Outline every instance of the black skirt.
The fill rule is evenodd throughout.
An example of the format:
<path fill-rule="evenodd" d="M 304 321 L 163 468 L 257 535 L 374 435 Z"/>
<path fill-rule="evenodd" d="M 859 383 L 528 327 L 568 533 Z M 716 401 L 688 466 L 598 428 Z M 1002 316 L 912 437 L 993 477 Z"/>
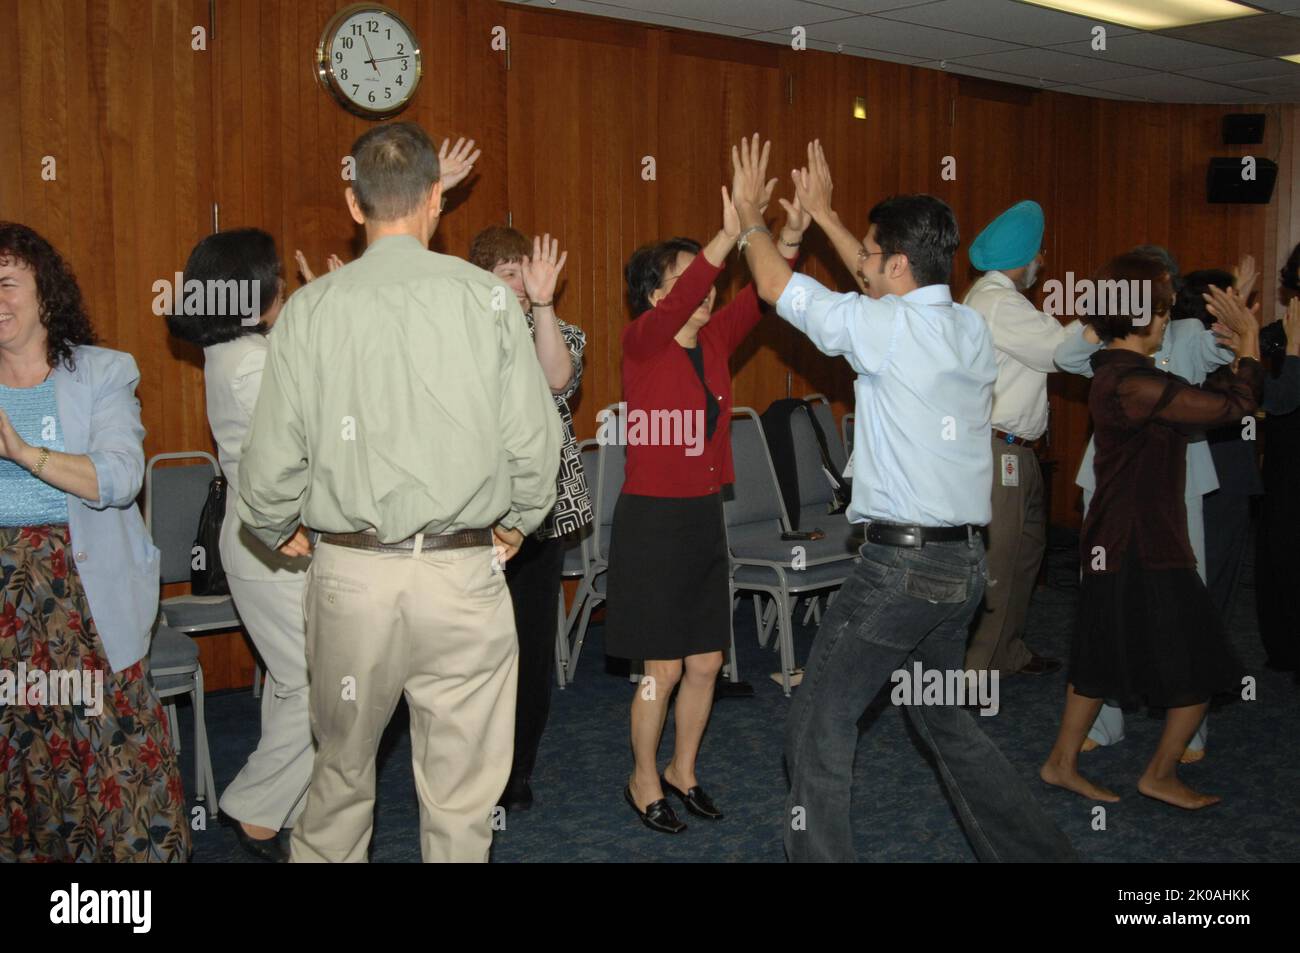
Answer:
<path fill-rule="evenodd" d="M 664 498 L 622 494 L 614 511 L 607 583 L 605 646 L 608 656 L 632 659 L 673 660 L 695 655 L 728 650 L 730 637 L 729 563 L 720 495 L 692 498 Z"/>
<path fill-rule="evenodd" d="M 1070 679 L 1078 695 L 1116 700 L 1125 708 L 1147 706 L 1164 709 L 1205 703 L 1218 693 L 1240 693 L 1242 669 L 1229 646 L 1222 621 L 1203 582 L 1192 568 L 1152 570 L 1143 568 L 1137 552 L 1129 552 L 1116 572 L 1084 575 L 1080 593 L 1078 627 L 1070 654 Z"/>

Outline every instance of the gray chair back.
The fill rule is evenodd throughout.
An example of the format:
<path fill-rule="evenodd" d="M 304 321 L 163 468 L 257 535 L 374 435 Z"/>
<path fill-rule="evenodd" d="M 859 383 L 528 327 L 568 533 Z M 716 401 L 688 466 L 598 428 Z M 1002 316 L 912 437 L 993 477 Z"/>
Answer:
<path fill-rule="evenodd" d="M 189 582 L 191 576 L 192 550 L 197 534 L 200 517 L 211 480 L 221 472 L 217 460 L 205 451 L 157 454 L 147 462 L 145 484 L 145 522 L 152 538 L 161 553 L 161 583 Z M 159 467 L 161 460 L 202 459 L 208 462 L 177 466 Z"/>
<path fill-rule="evenodd" d="M 734 408 L 731 420 L 731 442 L 735 479 L 730 499 L 724 495 L 724 518 L 728 528 L 767 523 L 776 532 L 786 529 L 789 524 L 759 417 L 751 407 Z"/>
<path fill-rule="evenodd" d="M 820 393 L 806 395 L 803 399 L 813 403 L 813 412 L 826 437 L 829 456 L 838 469 L 838 473 L 842 474 L 847 464 L 847 452 L 842 440 L 840 431 L 835 422 L 832 409 L 828 399 Z M 825 477 L 821 482 L 826 483 Z M 802 487 L 802 473 L 800 477 Z"/>
<path fill-rule="evenodd" d="M 614 511 L 624 482 L 626 455 L 626 448 L 620 443 L 597 444 L 596 483 L 593 506 L 594 530 L 591 538 L 593 545 L 593 557 L 595 561 L 608 561 Z M 618 405 L 610 405 L 606 410 L 613 414 L 618 412 Z"/>
<path fill-rule="evenodd" d="M 816 508 L 825 513 L 834 499 L 830 483 L 824 472 L 821 451 L 816 434 L 806 415 L 796 412 L 790 416 L 800 509 Z M 834 462 L 833 449 L 839 438 L 832 432 L 827 434 L 827 446 Z"/>

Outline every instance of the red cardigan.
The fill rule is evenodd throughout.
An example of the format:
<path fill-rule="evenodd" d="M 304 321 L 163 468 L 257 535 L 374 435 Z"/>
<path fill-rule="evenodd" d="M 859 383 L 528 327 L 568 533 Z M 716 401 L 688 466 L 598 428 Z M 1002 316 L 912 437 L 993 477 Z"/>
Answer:
<path fill-rule="evenodd" d="M 730 437 L 730 417 L 733 407 L 729 357 L 762 316 L 760 302 L 752 284 L 747 285 L 734 300 L 716 311 L 699 333 L 697 346 L 702 348 L 705 380 L 718 401 L 720 414 L 712 440 L 704 441 L 704 392 L 688 353 L 673 339 L 708 293 L 720 270 L 699 253 L 658 306 L 634 319 L 622 334 L 622 374 L 629 435 L 623 492 L 635 495 L 690 498 L 715 494 L 734 479 Z M 658 445 L 635 440 L 635 421 L 652 421 L 651 411 L 675 411 L 685 414 L 698 412 L 698 440 L 704 442 L 702 454 L 692 456 L 687 453 L 694 448 L 678 444 Z M 661 428 L 648 427 L 651 440 Z"/>

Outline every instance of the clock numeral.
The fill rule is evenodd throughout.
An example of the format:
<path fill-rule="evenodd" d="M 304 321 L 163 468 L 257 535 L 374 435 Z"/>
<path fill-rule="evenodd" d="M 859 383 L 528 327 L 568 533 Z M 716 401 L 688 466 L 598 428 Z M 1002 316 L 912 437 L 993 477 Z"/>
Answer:
<path fill-rule="evenodd" d="M 353 93 L 354 95 L 358 93 L 359 91 L 359 84 L 352 84 L 353 86 Z"/>
<path fill-rule="evenodd" d="M 343 58 L 343 52 L 335 52 L 334 57 L 336 62 L 342 62 Z"/>
<path fill-rule="evenodd" d="M 387 39 L 391 40 L 391 28 L 389 28 L 385 30 L 386 38 Z"/>
<path fill-rule="evenodd" d="M 404 43 L 398 42 L 397 47 L 396 53 L 400 56 L 405 55 Z"/>
<path fill-rule="evenodd" d="M 353 49 L 353 41 L 352 37 L 343 37 L 341 41 L 343 49 Z"/>
<path fill-rule="evenodd" d="M 373 33 L 379 32 L 379 22 L 375 20 L 367 20 L 367 28 L 368 32 Z"/>
<path fill-rule="evenodd" d="M 348 70 L 345 68 L 343 68 L 340 73 L 340 79 L 344 81 L 348 80 Z"/>
<path fill-rule="evenodd" d="M 395 79 L 396 84 L 400 86 L 404 85 L 403 77 L 399 76 Z"/>
<path fill-rule="evenodd" d="M 373 90 L 368 93 L 368 102 L 373 104 L 376 100 L 375 92 Z"/>
<path fill-rule="evenodd" d="M 390 87 L 384 87 L 384 99 L 392 99 L 391 89 Z"/>
<path fill-rule="evenodd" d="M 401 71 L 407 71 L 409 63 L 409 60 L 404 58 L 402 61 Z"/>
<path fill-rule="evenodd" d="M 351 27 L 351 31 L 352 35 L 361 35 L 362 29 L 360 24 L 353 24 Z"/>

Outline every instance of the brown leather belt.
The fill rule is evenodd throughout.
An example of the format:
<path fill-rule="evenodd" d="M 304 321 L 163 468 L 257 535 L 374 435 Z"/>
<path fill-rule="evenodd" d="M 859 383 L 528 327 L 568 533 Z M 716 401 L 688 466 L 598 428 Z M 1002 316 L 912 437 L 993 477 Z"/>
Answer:
<path fill-rule="evenodd" d="M 1029 440 L 1003 431 L 996 428 L 992 428 L 992 432 L 995 439 L 1001 442 L 1023 446 L 1029 449 L 1036 449 L 1041 439 Z"/>
<path fill-rule="evenodd" d="M 383 543 L 374 533 L 360 532 L 343 534 L 321 534 L 319 541 L 349 548 L 383 552 L 414 552 L 418 535 L 393 543 Z M 490 546 L 494 544 L 491 529 L 466 529 L 438 535 L 423 535 L 419 551 L 458 549 Z"/>

